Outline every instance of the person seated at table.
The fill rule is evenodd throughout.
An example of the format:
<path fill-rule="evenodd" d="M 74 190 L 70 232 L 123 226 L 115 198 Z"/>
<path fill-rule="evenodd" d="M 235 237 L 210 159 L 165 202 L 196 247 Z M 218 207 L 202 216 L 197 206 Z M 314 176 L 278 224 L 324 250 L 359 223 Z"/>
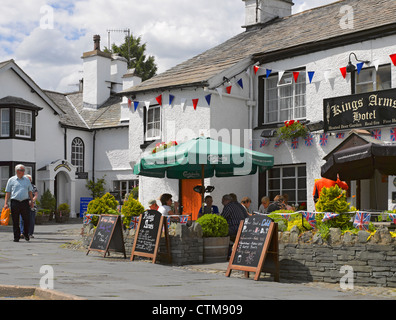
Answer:
<path fill-rule="evenodd" d="M 259 213 L 266 214 L 267 212 L 267 210 L 270 204 L 270 198 L 266 196 L 261 199 L 261 204 L 259 208 Z"/>
<path fill-rule="evenodd" d="M 206 196 L 204 200 L 205 204 L 204 208 L 204 212 L 202 214 L 202 206 L 199 211 L 198 218 L 199 218 L 206 214 L 219 214 L 219 210 L 217 206 L 213 205 L 213 200 L 212 196 L 208 195 L 209 196 Z"/>
<path fill-rule="evenodd" d="M 288 204 L 289 196 L 288 194 L 283 194 L 284 202 L 283 202 L 286 208 L 286 210 L 296 211 L 294 210 L 296 209 L 292 206 L 291 206 Z"/>
<path fill-rule="evenodd" d="M 243 197 L 245 198 L 242 198 L 241 203 L 243 205 L 246 210 L 249 215 L 250 213 L 249 209 L 252 201 L 251 198 L 247 197 Z"/>
<path fill-rule="evenodd" d="M 235 240 L 240 224 L 240 222 L 244 220 L 249 217 L 249 216 L 245 209 L 240 203 L 233 201 L 233 198 L 228 194 L 223 196 L 222 201 L 223 206 L 224 206 L 223 210 L 221 214 L 227 221 L 229 228 L 229 232 L 230 240 L 233 241 Z"/>
<path fill-rule="evenodd" d="M 284 203 L 284 199 L 283 196 L 279 195 L 278 195 L 274 198 L 274 202 L 270 204 L 268 208 L 267 209 L 267 213 L 271 213 L 275 211 L 282 210 L 286 210 L 286 207 Z"/>
<path fill-rule="evenodd" d="M 157 211 L 161 213 L 164 216 L 174 215 L 178 215 L 178 202 L 173 202 L 172 197 L 172 195 L 170 194 L 164 193 L 166 194 L 162 194 L 160 198 L 161 205 L 158 209 Z M 172 209 L 172 202 L 174 206 L 174 209 Z"/>
<path fill-rule="evenodd" d="M 159 207 L 156 200 L 152 199 L 154 200 L 150 200 L 148 203 L 149 207 L 149 211 L 150 210 L 158 211 Z"/>

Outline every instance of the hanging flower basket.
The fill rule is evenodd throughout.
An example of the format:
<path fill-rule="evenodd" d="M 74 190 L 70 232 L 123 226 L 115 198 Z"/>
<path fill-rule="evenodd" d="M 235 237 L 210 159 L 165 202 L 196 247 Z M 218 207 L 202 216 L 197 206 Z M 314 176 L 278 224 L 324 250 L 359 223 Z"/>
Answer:
<path fill-rule="evenodd" d="M 296 138 L 301 137 L 305 138 L 308 134 L 308 130 L 305 125 L 304 125 L 299 121 L 291 120 L 284 122 L 284 126 L 278 129 L 276 135 L 279 141 L 285 141 L 289 140 L 291 141 Z"/>
<path fill-rule="evenodd" d="M 166 149 L 168 149 L 172 147 L 176 146 L 179 144 L 175 141 L 172 141 L 168 143 L 167 144 L 163 142 L 162 143 L 158 143 L 154 149 L 153 148 L 152 154 L 155 154 Z"/>

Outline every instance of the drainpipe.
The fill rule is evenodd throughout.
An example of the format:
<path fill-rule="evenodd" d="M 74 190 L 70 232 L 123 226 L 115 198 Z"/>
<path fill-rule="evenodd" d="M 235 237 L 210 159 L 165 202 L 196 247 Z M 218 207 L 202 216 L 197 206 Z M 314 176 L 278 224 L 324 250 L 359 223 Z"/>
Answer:
<path fill-rule="evenodd" d="M 64 159 L 67 160 L 67 129 L 68 128 L 64 127 Z"/>
<path fill-rule="evenodd" d="M 93 144 L 92 161 L 92 181 L 95 182 L 95 157 L 96 141 L 96 131 L 94 131 L 93 138 Z"/>

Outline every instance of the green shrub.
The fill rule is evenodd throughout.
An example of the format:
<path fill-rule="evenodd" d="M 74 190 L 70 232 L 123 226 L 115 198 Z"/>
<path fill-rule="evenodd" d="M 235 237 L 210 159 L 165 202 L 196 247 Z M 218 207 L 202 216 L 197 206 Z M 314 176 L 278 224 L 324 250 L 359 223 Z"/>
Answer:
<path fill-rule="evenodd" d="M 42 209 L 46 209 L 51 211 L 51 212 L 55 211 L 56 207 L 56 200 L 55 198 L 50 191 L 50 190 L 47 189 L 43 194 L 40 199 L 40 206 Z"/>
<path fill-rule="evenodd" d="M 227 221 L 224 217 L 214 214 L 206 214 L 197 220 L 197 222 L 201 225 L 203 232 L 203 236 L 206 237 L 224 237 L 228 236 L 228 225 Z"/>
<path fill-rule="evenodd" d="M 70 206 L 66 203 L 62 203 L 64 204 L 60 204 L 58 208 L 58 211 L 62 211 L 62 212 L 67 214 L 70 213 Z"/>
<path fill-rule="evenodd" d="M 144 214 L 145 210 L 143 206 L 138 200 L 134 199 L 134 195 L 132 193 L 124 203 L 122 207 L 121 212 L 124 217 L 123 219 L 123 223 L 125 227 L 129 227 L 129 226 L 131 222 L 131 218 L 135 216 L 140 216 L 143 212 Z"/>
<path fill-rule="evenodd" d="M 94 199 L 89 204 L 88 203 L 87 214 L 98 215 L 119 215 L 119 212 L 117 211 L 118 203 L 115 199 L 116 198 L 109 193 L 108 193 L 103 196 L 104 197 Z M 92 221 L 93 225 L 96 226 L 99 220 L 99 216 L 93 216 Z"/>

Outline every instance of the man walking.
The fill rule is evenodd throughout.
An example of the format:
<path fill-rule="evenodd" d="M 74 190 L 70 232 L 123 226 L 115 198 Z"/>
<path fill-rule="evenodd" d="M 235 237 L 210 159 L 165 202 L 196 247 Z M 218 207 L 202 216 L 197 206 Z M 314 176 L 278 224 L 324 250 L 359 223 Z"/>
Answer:
<path fill-rule="evenodd" d="M 6 192 L 4 208 L 8 210 L 8 203 L 11 199 L 11 213 L 13 224 L 14 242 L 19 242 L 20 236 L 20 228 L 19 224 L 20 216 L 21 215 L 24 222 L 24 236 L 26 241 L 29 241 L 29 235 L 28 233 L 29 229 L 30 215 L 29 200 L 31 200 L 30 207 L 34 207 L 33 195 L 32 191 L 33 189 L 30 180 L 24 176 L 25 172 L 25 168 L 22 164 L 15 166 L 16 175 L 12 177 L 8 180 L 7 185 L 5 190 Z"/>

